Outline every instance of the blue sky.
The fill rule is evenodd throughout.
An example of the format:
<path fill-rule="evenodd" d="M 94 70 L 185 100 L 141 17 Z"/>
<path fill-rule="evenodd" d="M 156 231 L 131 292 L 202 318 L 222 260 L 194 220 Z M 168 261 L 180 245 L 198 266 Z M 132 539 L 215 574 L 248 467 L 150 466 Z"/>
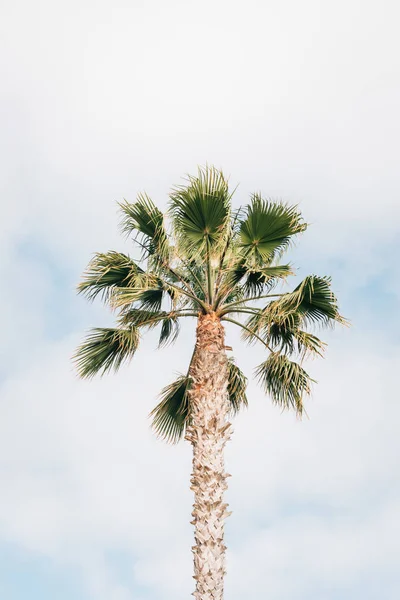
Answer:
<path fill-rule="evenodd" d="M 190 449 L 186 444 L 171 448 L 154 439 L 147 416 L 161 388 L 186 367 L 193 338 L 193 324 L 184 331 L 174 349 L 155 354 L 156 338 L 145 339 L 135 361 L 118 375 L 88 383 L 77 380 L 69 359 L 86 328 L 112 322 L 112 315 L 99 304 L 89 305 L 75 294 L 75 286 L 93 251 L 130 248 L 118 233 L 117 201 L 146 190 L 160 206 L 165 208 L 169 189 L 200 164 L 210 163 L 223 168 L 238 188 L 235 202 L 244 204 L 252 191 L 299 204 L 310 227 L 291 254 L 300 278 L 309 273 L 330 274 L 342 308 L 353 327 L 327 332 L 327 360 L 311 362 L 309 372 L 319 381 L 307 406 L 308 421 L 277 411 L 252 380 L 249 385 L 250 408 L 234 421 L 235 433 L 227 451 L 228 471 L 233 475 L 227 495 L 233 515 L 227 522 L 228 560 L 226 599 L 296 600 L 399 599 L 398 573 L 400 500 L 397 372 L 400 366 L 399 269 L 400 178 L 398 168 L 400 81 L 397 2 L 391 1 L 322 3 L 316 0 L 271 2 L 182 1 L 48 2 L 5 2 L 0 22 L 2 99 L 0 276 L 3 283 L 0 306 L 3 317 L 0 372 L 0 598 L 11 600 L 182 600 L 192 592 Z M 261 360 L 259 348 L 244 348 L 230 328 L 227 334 L 238 361 L 248 376 Z"/>

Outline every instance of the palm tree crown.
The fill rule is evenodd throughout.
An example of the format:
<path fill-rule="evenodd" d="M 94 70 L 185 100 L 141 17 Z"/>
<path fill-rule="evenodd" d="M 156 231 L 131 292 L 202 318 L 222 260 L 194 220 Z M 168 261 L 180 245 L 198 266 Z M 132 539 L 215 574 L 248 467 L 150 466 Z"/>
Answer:
<path fill-rule="evenodd" d="M 78 349 L 75 358 L 80 376 L 89 377 L 119 368 L 122 363 L 132 358 L 138 348 L 142 332 L 158 326 L 160 330 L 159 347 L 174 342 L 179 334 L 181 319 L 209 313 L 240 328 L 246 343 L 258 342 L 268 353 L 267 358 L 255 370 L 257 378 L 274 403 L 283 408 L 293 408 L 299 416 L 304 412 L 303 399 L 310 391 L 311 379 L 301 365 L 306 355 L 322 355 L 325 345 L 309 328 L 317 325 L 328 326 L 346 321 L 341 317 L 328 277 L 308 276 L 291 292 L 278 292 L 281 283 L 294 273 L 290 265 L 280 261 L 297 234 L 304 232 L 307 227 L 297 207 L 265 199 L 259 193 L 252 194 L 249 204 L 234 211 L 227 180 L 219 170 L 207 166 L 171 192 L 168 212 L 165 216 L 146 194 L 139 194 L 136 203 L 121 202 L 123 232 L 140 248 L 141 258 L 137 261 L 125 254 L 112 251 L 96 254 L 90 263 L 78 290 L 91 300 L 99 296 L 116 311 L 116 328 L 94 328 Z M 160 402 L 152 412 L 154 430 L 169 441 L 179 441 L 190 421 L 190 364 L 188 372 L 162 390 Z M 232 357 L 228 363 L 229 380 L 228 391 L 232 412 L 237 412 L 242 405 L 246 405 L 246 378 Z"/>

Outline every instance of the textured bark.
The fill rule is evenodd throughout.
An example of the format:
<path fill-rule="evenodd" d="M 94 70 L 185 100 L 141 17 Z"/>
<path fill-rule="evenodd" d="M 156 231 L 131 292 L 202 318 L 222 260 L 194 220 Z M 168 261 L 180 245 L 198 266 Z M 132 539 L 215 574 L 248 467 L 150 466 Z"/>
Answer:
<path fill-rule="evenodd" d="M 191 481 L 191 487 L 195 495 L 192 523 L 195 527 L 195 544 L 192 548 L 194 556 L 194 578 L 196 582 L 196 589 L 193 595 L 198 600 L 222 600 L 225 568 L 224 519 L 230 514 L 227 510 L 227 504 L 223 503 L 223 494 L 227 487 L 225 479 L 229 476 L 224 469 L 224 446 L 230 437 L 231 427 L 227 420 L 229 411 L 228 384 L 228 368 L 224 342 L 224 330 L 216 314 L 200 315 L 198 322 L 196 344 L 190 372 L 193 382 L 190 393 L 191 419 L 185 436 L 193 445 L 193 469 Z"/>

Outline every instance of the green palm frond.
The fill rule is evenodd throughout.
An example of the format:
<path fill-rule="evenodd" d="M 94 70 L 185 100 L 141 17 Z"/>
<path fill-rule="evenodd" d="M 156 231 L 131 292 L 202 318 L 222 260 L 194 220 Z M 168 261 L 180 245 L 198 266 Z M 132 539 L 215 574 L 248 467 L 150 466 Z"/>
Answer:
<path fill-rule="evenodd" d="M 74 357 L 79 375 L 84 378 L 90 378 L 99 373 L 102 375 L 111 370 L 117 371 L 123 362 L 130 360 L 138 348 L 139 340 L 139 333 L 137 327 L 131 327 L 126 329 L 106 328 L 98 328 L 92 329 L 86 339 L 79 347 Z"/>
<path fill-rule="evenodd" d="M 294 273 L 289 265 L 278 265 L 276 266 L 265 267 L 257 270 L 249 270 L 246 274 L 243 284 L 245 294 L 249 297 L 264 293 L 271 290 L 276 286 L 278 282 L 283 280 Z"/>
<path fill-rule="evenodd" d="M 122 327 L 144 327 L 151 328 L 156 326 L 162 322 L 168 315 L 167 311 L 150 310 L 139 308 L 130 308 L 121 315 L 119 321 Z"/>
<path fill-rule="evenodd" d="M 295 318 L 300 318 L 302 323 L 310 325 L 320 324 L 324 326 L 333 326 L 335 322 L 346 324 L 346 320 L 340 315 L 337 300 L 330 287 L 331 281 L 330 277 L 319 277 L 312 275 L 307 277 L 297 286 L 293 292 L 284 295 L 276 301 L 272 302 L 266 307 L 265 312 L 269 317 L 278 322 L 282 319 L 286 319 L 291 315 Z"/>
<path fill-rule="evenodd" d="M 177 443 L 183 435 L 189 418 L 189 396 L 188 392 L 191 384 L 191 377 L 180 375 L 176 381 L 163 388 L 160 396 L 161 400 L 159 404 L 154 408 L 150 414 L 152 418 L 152 426 L 157 436 L 171 443 Z"/>
<path fill-rule="evenodd" d="M 182 271 L 182 276 L 186 279 L 190 281 L 192 289 L 197 297 L 203 301 L 207 300 L 206 299 L 206 290 L 207 286 L 206 275 L 204 268 L 200 265 L 196 264 L 196 262 L 192 260 L 187 260 L 183 266 Z"/>
<path fill-rule="evenodd" d="M 254 343 L 260 337 L 265 342 L 268 334 L 268 325 L 266 322 L 266 318 L 261 309 L 255 309 L 250 313 L 251 315 L 244 323 L 244 328 L 241 333 L 241 336 L 244 341 L 250 344 Z M 234 312 L 234 307 L 232 307 L 232 312 Z"/>
<path fill-rule="evenodd" d="M 221 270 L 219 277 L 220 278 L 216 299 L 216 306 L 219 307 L 239 298 L 244 298 L 245 295 L 243 287 L 240 283 L 243 279 L 247 272 L 244 259 L 241 258 L 235 261 L 231 261 L 230 265 Z"/>
<path fill-rule="evenodd" d="M 139 238 L 146 255 L 152 255 L 156 254 L 165 258 L 168 258 L 168 237 L 164 227 L 164 217 L 162 213 L 145 193 L 139 194 L 135 203 L 129 203 L 125 201 L 119 204 L 123 217 L 121 223 L 121 230 L 127 235 L 136 234 Z"/>
<path fill-rule="evenodd" d="M 326 347 L 326 343 L 320 340 L 319 338 L 312 334 L 303 330 L 295 330 L 294 336 L 296 340 L 297 346 L 297 351 L 299 355 L 303 358 L 308 355 L 314 356 L 318 355 L 322 358 Z"/>
<path fill-rule="evenodd" d="M 238 413 L 241 407 L 248 407 L 248 402 L 246 394 L 247 382 L 247 378 L 235 363 L 234 358 L 229 358 L 228 363 L 228 391 L 231 408 L 231 412 L 234 414 Z"/>
<path fill-rule="evenodd" d="M 267 394 L 271 396 L 272 401 L 283 409 L 294 409 L 299 417 L 304 413 L 303 398 L 311 393 L 311 384 L 314 382 L 300 365 L 290 360 L 287 356 L 277 353 L 271 353 L 267 360 L 257 367 L 256 372 L 256 376 Z"/>
<path fill-rule="evenodd" d="M 131 286 L 137 276 L 143 274 L 143 270 L 127 255 L 122 253 L 110 251 L 106 253 L 96 253 L 90 262 L 84 274 L 83 281 L 78 284 L 78 292 L 85 295 L 90 300 L 94 300 L 99 294 L 104 301 L 108 301 L 115 288 L 125 288 Z"/>
<path fill-rule="evenodd" d="M 241 293 L 241 297 L 245 298 L 260 295 L 272 290 L 278 283 L 284 280 L 294 273 L 289 265 L 282 265 L 270 266 L 256 269 L 248 267 L 244 260 L 241 265 L 228 274 L 226 280 L 231 293 L 235 291 L 238 286 Z"/>
<path fill-rule="evenodd" d="M 162 324 L 159 341 L 159 348 L 164 347 L 175 342 L 179 334 L 180 329 L 179 318 L 172 313 L 165 316 L 162 322 Z"/>
<path fill-rule="evenodd" d="M 283 352 L 290 355 L 296 352 L 303 358 L 309 354 L 323 356 L 325 345 L 318 337 L 295 326 L 292 319 L 278 323 L 272 323 L 268 326 L 265 338 L 266 343 L 276 351 Z"/>
<path fill-rule="evenodd" d="M 138 303 L 142 308 L 152 308 L 156 310 L 160 310 L 164 298 L 168 298 L 174 307 L 180 296 L 184 292 L 174 285 L 152 273 L 144 273 L 136 277 L 134 281 L 134 285 L 130 287 L 120 288 L 115 288 L 111 303 L 114 308 L 121 308 L 128 307 L 134 303 Z"/>
<path fill-rule="evenodd" d="M 241 224 L 238 244 L 249 261 L 253 261 L 255 265 L 267 266 L 275 258 L 279 257 L 288 246 L 294 236 L 304 231 L 307 226 L 303 221 L 301 215 L 296 206 L 291 207 L 281 202 L 275 202 L 263 199 L 259 194 L 254 194 L 250 203 L 247 208 L 247 215 Z"/>
<path fill-rule="evenodd" d="M 323 356 L 326 344 L 314 335 L 304 330 L 300 329 L 301 319 L 299 315 L 295 313 L 288 313 L 284 319 L 283 315 L 277 322 L 272 320 L 270 315 L 264 311 L 259 311 L 249 317 L 245 323 L 246 327 L 242 332 L 242 339 L 251 344 L 257 341 L 261 338 L 272 351 L 281 352 L 290 355 L 296 352 L 302 359 L 307 355 L 316 355 Z"/>
<path fill-rule="evenodd" d="M 180 331 L 180 326 L 179 319 L 183 317 L 191 316 L 196 316 L 195 313 L 183 310 L 175 312 L 145 310 L 138 308 L 131 308 L 122 314 L 119 321 L 122 327 L 131 327 L 152 329 L 161 324 L 159 343 L 159 347 L 163 347 L 176 341 Z"/>
<path fill-rule="evenodd" d="M 162 286 L 143 290 L 138 295 L 136 300 L 141 309 L 146 309 L 156 311 L 160 311 L 162 307 L 163 300 L 165 296 L 165 292 Z"/>
<path fill-rule="evenodd" d="M 263 336 L 267 344 L 276 351 L 284 352 L 291 355 L 295 349 L 295 337 L 294 333 L 296 329 L 291 321 L 285 321 L 278 323 L 273 322 L 268 325 Z"/>
<path fill-rule="evenodd" d="M 207 167 L 203 169 L 200 168 L 196 177 L 188 176 L 188 185 L 176 187 L 171 194 L 170 211 L 173 221 L 175 234 L 180 248 L 184 249 L 190 256 L 197 257 L 204 256 L 208 246 L 213 252 L 216 247 L 220 248 L 227 236 L 230 216 L 230 196 L 227 181 L 222 173 L 214 168 Z"/>

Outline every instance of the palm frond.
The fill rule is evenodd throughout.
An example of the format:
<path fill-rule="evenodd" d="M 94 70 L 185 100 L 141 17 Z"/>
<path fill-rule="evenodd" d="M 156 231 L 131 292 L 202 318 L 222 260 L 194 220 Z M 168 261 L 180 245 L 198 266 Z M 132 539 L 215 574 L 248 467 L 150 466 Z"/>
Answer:
<path fill-rule="evenodd" d="M 223 283 L 231 287 L 231 293 L 234 293 L 235 287 L 239 287 L 243 298 L 261 295 L 272 290 L 278 283 L 294 273 L 289 265 L 279 265 L 271 266 L 255 269 L 248 266 L 244 260 L 241 265 L 237 267 L 225 278 Z"/>
<path fill-rule="evenodd" d="M 237 414 L 242 406 L 248 407 L 248 402 L 246 394 L 247 382 L 247 378 L 236 364 L 232 356 L 228 361 L 228 391 L 232 414 Z"/>
<path fill-rule="evenodd" d="M 197 177 L 188 176 L 188 185 L 175 187 L 170 196 L 170 212 L 172 216 L 176 238 L 180 247 L 186 250 L 189 256 L 200 256 L 206 249 L 208 244 L 213 252 L 216 247 L 220 248 L 226 238 L 229 226 L 230 212 L 230 196 L 227 181 L 222 172 L 210 167 L 199 168 Z"/>
<path fill-rule="evenodd" d="M 139 343 L 139 333 L 137 327 L 131 327 L 126 329 L 110 328 L 93 328 L 84 342 L 79 346 L 74 358 L 79 375 L 83 378 L 90 378 L 99 373 L 102 375 L 111 370 L 117 371 L 123 362 L 130 360 L 136 351 Z"/>
<path fill-rule="evenodd" d="M 326 343 L 320 340 L 319 338 L 312 334 L 303 330 L 296 330 L 294 334 L 297 344 L 297 351 L 302 358 L 308 355 L 314 356 L 318 355 L 318 356 L 322 357 L 326 347 Z"/>
<path fill-rule="evenodd" d="M 314 382 L 300 365 L 290 360 L 287 356 L 277 353 L 271 353 L 267 360 L 257 367 L 256 372 L 256 376 L 267 394 L 271 396 L 272 401 L 283 409 L 294 409 L 299 417 L 304 413 L 303 398 L 311 393 L 311 384 Z"/>
<path fill-rule="evenodd" d="M 295 337 L 294 332 L 296 328 L 292 326 L 294 324 L 289 320 L 278 323 L 272 322 L 267 326 L 263 336 L 267 344 L 277 351 L 284 352 L 287 354 L 292 354 L 295 349 Z"/>
<path fill-rule="evenodd" d="M 270 323 L 266 330 L 265 337 L 265 342 L 276 351 L 291 355 L 297 352 L 302 359 L 307 355 L 317 355 L 322 356 L 326 345 L 319 338 L 312 334 L 303 330 L 296 326 L 292 318 L 278 323 Z"/>
<path fill-rule="evenodd" d="M 163 320 L 160 334 L 159 343 L 159 348 L 164 347 L 175 342 L 179 334 L 180 328 L 179 320 L 177 316 L 173 314 L 167 314 Z"/>
<path fill-rule="evenodd" d="M 198 264 L 194 261 L 188 260 L 183 264 L 181 269 L 182 275 L 186 280 L 190 282 L 191 287 L 195 294 L 200 300 L 205 301 L 206 299 L 206 286 L 207 288 L 206 274 L 204 268 Z"/>
<path fill-rule="evenodd" d="M 140 308 L 131 308 L 122 313 L 119 319 L 121 326 L 127 327 L 131 327 L 133 326 L 138 328 L 143 327 L 152 328 L 158 325 L 170 314 L 165 311 L 153 310 L 148 310 Z"/>
<path fill-rule="evenodd" d="M 279 257 L 288 246 L 294 236 L 305 230 L 307 226 L 303 221 L 301 215 L 296 206 L 289 206 L 281 202 L 275 202 L 263 199 L 260 194 L 253 194 L 251 201 L 247 208 L 246 218 L 241 223 L 238 245 L 243 250 L 248 261 L 252 261 L 255 266 L 268 266 L 273 259 Z"/>
<path fill-rule="evenodd" d="M 239 259 L 233 260 L 231 259 L 229 266 L 225 266 L 225 269 L 221 269 L 218 279 L 217 285 L 216 302 L 216 306 L 220 308 L 221 306 L 239 298 L 244 298 L 245 294 L 244 287 L 240 284 L 246 274 L 247 270 L 245 265 L 245 261 L 241 256 Z"/>
<path fill-rule="evenodd" d="M 157 436 L 171 443 L 177 443 L 183 436 L 189 417 L 189 396 L 188 392 L 191 384 L 191 377 L 180 375 L 176 381 L 163 388 L 160 396 L 161 400 L 159 404 L 154 408 L 150 414 L 152 418 L 152 426 Z"/>
<path fill-rule="evenodd" d="M 245 293 L 248 297 L 258 294 L 262 294 L 272 290 L 276 286 L 278 282 L 283 280 L 294 273 L 289 265 L 276 265 L 248 271 L 243 282 L 243 286 Z"/>
<path fill-rule="evenodd" d="M 242 339 L 251 344 L 260 338 L 265 342 L 268 347 L 277 352 L 283 352 L 289 355 L 296 353 L 303 359 L 307 355 L 316 355 L 323 356 L 323 354 L 326 344 L 313 334 L 300 329 L 301 319 L 297 313 L 287 313 L 286 318 L 282 316 L 278 321 L 271 320 L 271 315 L 261 310 L 251 315 L 245 323 L 246 329 L 242 331 Z"/>
<path fill-rule="evenodd" d="M 265 323 L 265 317 L 262 310 L 260 308 L 259 310 L 255 309 L 253 314 L 244 322 L 245 329 L 241 332 L 241 336 L 243 340 L 250 344 L 254 343 L 259 335 L 264 341 L 267 335 Z M 232 308 L 232 312 L 235 310 Z"/>
<path fill-rule="evenodd" d="M 340 315 L 337 300 L 330 287 L 331 281 L 330 277 L 320 277 L 312 275 L 307 277 L 297 286 L 293 292 L 283 295 L 277 300 L 272 302 L 266 307 L 265 312 L 272 319 L 278 322 L 282 319 L 287 319 L 291 314 L 295 318 L 300 318 L 302 323 L 309 325 L 313 325 L 320 324 L 324 326 L 332 326 L 336 322 L 343 324 L 347 323 L 345 319 Z"/>
<path fill-rule="evenodd" d="M 159 287 L 141 290 L 143 291 L 137 295 L 137 299 L 136 301 L 140 307 L 140 308 L 150 310 L 156 311 L 160 311 L 162 307 L 162 303 L 165 296 L 165 292 L 162 286 Z"/>
<path fill-rule="evenodd" d="M 78 293 L 84 294 L 89 300 L 94 300 L 99 294 L 104 301 L 108 301 L 115 288 L 125 288 L 131 286 L 137 276 L 143 274 L 143 270 L 127 254 L 112 251 L 105 253 L 96 253 L 90 262 L 84 274 L 83 281 L 78 284 Z"/>
<path fill-rule="evenodd" d="M 164 226 L 164 218 L 162 213 L 145 193 L 138 194 L 136 203 L 128 203 L 126 200 L 119 205 L 123 215 L 121 223 L 121 228 L 124 234 L 128 235 L 135 234 L 139 237 L 143 249 L 146 255 L 152 255 L 156 254 L 163 257 L 168 257 L 168 238 Z"/>
<path fill-rule="evenodd" d="M 140 307 L 147 308 L 151 308 L 155 310 L 160 310 L 162 304 L 163 298 L 169 298 L 172 307 L 175 305 L 179 298 L 184 292 L 177 287 L 153 273 L 143 273 L 135 278 L 133 286 L 124 288 L 115 288 L 111 304 L 115 308 L 128 307 L 134 303 L 138 303 Z"/>

